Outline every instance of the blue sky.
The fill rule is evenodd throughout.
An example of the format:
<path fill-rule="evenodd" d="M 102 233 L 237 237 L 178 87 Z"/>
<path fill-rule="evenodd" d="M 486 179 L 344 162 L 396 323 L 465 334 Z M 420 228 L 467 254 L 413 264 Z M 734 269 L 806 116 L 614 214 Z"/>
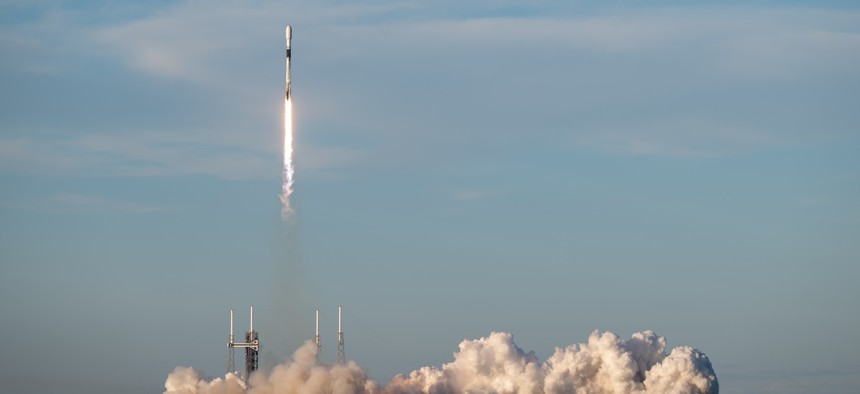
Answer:
<path fill-rule="evenodd" d="M 860 110 L 860 10 L 851 2 L 568 2 L 352 2 L 198 1 L 129 3 L 118 1 L 1 1 L 0 10 L 0 310 L 6 349 L 0 357 L 0 384 L 17 393 L 158 392 L 172 367 L 186 364 L 218 376 L 225 366 L 228 308 L 236 307 L 241 325 L 247 305 L 255 303 L 267 366 L 280 361 L 313 333 L 313 309 L 322 308 L 324 359 L 334 359 L 336 305 L 345 305 L 347 352 L 378 380 L 449 360 L 459 341 L 499 330 L 512 332 L 519 345 L 544 359 L 558 346 L 585 341 L 592 329 L 609 330 L 624 336 L 649 328 L 666 337 L 670 346 L 692 345 L 709 355 L 725 392 L 856 392 L 860 390 L 858 278 L 860 219 Z M 282 223 L 279 213 L 283 78 L 283 26 L 293 25 L 293 90 L 297 164 L 294 221 Z"/>

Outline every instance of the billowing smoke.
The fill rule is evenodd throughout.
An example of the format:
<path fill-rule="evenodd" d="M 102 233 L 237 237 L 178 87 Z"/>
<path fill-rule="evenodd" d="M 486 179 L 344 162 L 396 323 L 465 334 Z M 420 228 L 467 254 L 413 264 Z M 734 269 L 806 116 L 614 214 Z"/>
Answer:
<path fill-rule="evenodd" d="M 335 393 L 339 394 L 362 393 L 378 393 L 377 386 L 355 362 L 351 361 L 344 364 L 329 366 L 317 363 L 317 347 L 310 340 L 296 351 L 288 362 L 275 366 L 270 373 L 257 372 L 252 375 L 250 381 L 250 389 L 246 388 L 245 382 L 235 374 L 229 373 L 223 378 L 207 379 L 201 378 L 201 373 L 188 367 L 177 367 L 168 376 L 165 386 L 166 390 L 164 394 L 296 394 Z"/>
<path fill-rule="evenodd" d="M 224 379 L 218 378 L 210 380 L 203 379 L 200 372 L 189 367 L 177 367 L 169 375 L 165 385 L 165 393 L 178 394 L 193 394 L 198 393 L 219 394 L 242 393 L 246 393 L 246 384 L 239 376 L 234 373 L 227 373 Z"/>
<path fill-rule="evenodd" d="M 634 334 L 630 340 L 623 340 L 611 332 L 601 333 L 594 331 L 587 343 L 560 348 L 542 365 L 532 352 L 526 353 L 515 344 L 511 334 L 496 332 L 483 339 L 462 341 L 453 362 L 443 365 L 441 369 L 425 367 L 406 376 L 396 376 L 384 390 L 389 393 L 558 393 L 718 393 L 718 383 L 710 362 L 703 353 L 688 347 L 675 348 L 667 356 L 665 339 L 649 331 Z"/>
<path fill-rule="evenodd" d="M 200 373 L 190 368 L 178 367 L 168 376 L 165 394 L 312 394 L 321 393 L 344 394 L 449 394 L 464 393 L 508 394 L 619 394 L 626 393 L 649 394 L 717 394 L 719 390 L 716 376 L 707 355 L 691 347 L 679 347 L 666 352 L 666 340 L 650 331 L 640 332 L 625 340 L 612 333 L 594 331 L 586 343 L 557 348 L 547 362 L 541 363 L 533 352 L 525 352 L 516 345 L 510 333 L 495 332 L 484 338 L 461 342 L 452 362 L 436 367 L 424 367 L 407 375 L 398 375 L 381 388 L 354 362 L 331 366 L 316 363 L 316 346 L 309 342 L 297 350 L 289 362 L 274 367 L 270 373 L 258 372 L 251 376 L 249 389 L 236 374 L 227 374 L 224 378 L 202 379 Z"/>

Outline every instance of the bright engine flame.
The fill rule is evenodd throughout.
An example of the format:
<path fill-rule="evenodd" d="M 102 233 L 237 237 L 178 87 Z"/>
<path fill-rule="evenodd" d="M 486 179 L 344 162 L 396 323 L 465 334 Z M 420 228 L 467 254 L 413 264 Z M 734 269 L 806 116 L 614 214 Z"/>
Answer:
<path fill-rule="evenodd" d="M 285 100 L 284 121 L 284 136 L 283 171 L 283 179 L 281 200 L 283 205 L 282 212 L 282 218 L 287 219 L 293 211 L 290 201 L 290 197 L 293 191 L 293 177 L 294 173 L 293 158 L 293 143 L 292 120 L 291 100 Z"/>

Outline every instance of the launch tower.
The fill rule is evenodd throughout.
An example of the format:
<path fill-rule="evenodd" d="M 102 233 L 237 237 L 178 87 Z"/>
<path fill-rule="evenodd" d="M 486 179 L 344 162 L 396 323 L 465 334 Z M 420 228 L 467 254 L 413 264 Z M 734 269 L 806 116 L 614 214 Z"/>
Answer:
<path fill-rule="evenodd" d="M 319 356 L 321 349 L 321 345 L 319 331 L 319 308 L 318 310 L 317 308 L 316 313 L 315 334 L 314 341 L 316 348 L 317 360 Z"/>
<path fill-rule="evenodd" d="M 230 332 L 228 346 L 228 372 L 235 372 L 235 355 L 234 348 L 245 348 L 245 372 L 244 376 L 246 383 L 253 372 L 257 370 L 258 364 L 259 339 L 258 334 L 253 327 L 253 304 L 250 308 L 250 327 L 249 331 L 245 333 L 245 342 L 234 342 L 233 319 L 233 308 L 230 312 Z"/>
<path fill-rule="evenodd" d="M 337 363 L 341 364 L 345 363 L 344 338 L 342 327 L 342 306 L 339 306 L 338 313 L 338 340 L 337 359 Z"/>

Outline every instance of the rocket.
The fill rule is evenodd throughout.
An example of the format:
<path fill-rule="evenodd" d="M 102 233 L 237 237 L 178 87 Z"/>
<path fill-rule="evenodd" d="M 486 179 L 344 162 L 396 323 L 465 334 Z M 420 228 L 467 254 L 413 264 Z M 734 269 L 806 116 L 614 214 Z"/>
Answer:
<path fill-rule="evenodd" d="M 285 33 L 286 39 L 286 63 L 285 96 L 285 100 L 289 101 L 291 98 L 291 70 L 290 66 L 291 50 L 290 51 L 291 43 L 291 26 L 287 24 Z"/>

